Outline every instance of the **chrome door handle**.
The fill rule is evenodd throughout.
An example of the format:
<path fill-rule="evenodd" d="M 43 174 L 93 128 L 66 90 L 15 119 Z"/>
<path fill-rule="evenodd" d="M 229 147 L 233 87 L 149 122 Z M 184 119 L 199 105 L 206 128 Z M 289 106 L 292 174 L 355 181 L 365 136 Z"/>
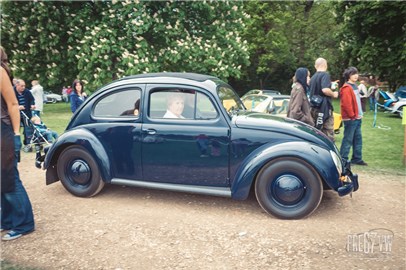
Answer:
<path fill-rule="evenodd" d="M 146 134 L 152 135 L 156 134 L 156 130 L 154 129 L 143 129 L 143 132 L 148 133 Z"/>

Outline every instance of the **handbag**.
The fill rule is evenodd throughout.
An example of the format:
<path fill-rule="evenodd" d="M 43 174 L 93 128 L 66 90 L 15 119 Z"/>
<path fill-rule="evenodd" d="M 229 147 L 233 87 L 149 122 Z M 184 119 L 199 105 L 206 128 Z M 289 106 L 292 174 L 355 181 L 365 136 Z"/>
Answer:
<path fill-rule="evenodd" d="M 314 95 L 310 97 L 310 102 L 312 106 L 312 107 L 319 108 L 321 105 L 323 101 L 323 97 L 319 95 Z"/>

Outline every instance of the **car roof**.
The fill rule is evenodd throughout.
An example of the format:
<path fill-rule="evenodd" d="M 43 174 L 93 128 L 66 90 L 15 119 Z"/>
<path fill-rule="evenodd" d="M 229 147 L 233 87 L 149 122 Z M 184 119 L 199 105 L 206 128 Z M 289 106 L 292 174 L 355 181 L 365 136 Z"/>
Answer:
<path fill-rule="evenodd" d="M 192 85 L 206 88 L 207 90 L 214 91 L 218 85 L 226 85 L 228 84 L 216 77 L 209 75 L 205 75 L 196 73 L 168 72 L 162 72 L 158 73 L 148 73 L 128 76 L 118 79 L 107 84 L 98 89 L 92 96 L 97 95 L 113 87 L 128 83 L 145 83 L 149 84 L 153 83 L 164 84 L 170 84 L 174 83 Z"/>
<path fill-rule="evenodd" d="M 253 89 L 248 91 L 247 90 L 246 94 L 255 94 L 253 93 L 258 94 L 280 94 L 280 91 L 272 89 Z"/>
<path fill-rule="evenodd" d="M 196 73 L 192 73 L 172 72 L 162 72 L 158 73 L 150 73 L 134 75 L 128 76 L 121 79 L 122 80 L 134 79 L 143 78 L 156 78 L 161 77 L 178 78 L 202 82 L 209 80 L 211 80 L 215 81 L 219 80 L 218 78 L 210 75 L 205 75 Z"/>
<path fill-rule="evenodd" d="M 290 95 L 276 95 L 271 97 L 274 99 L 290 99 Z"/>
<path fill-rule="evenodd" d="M 272 98 L 273 96 L 266 95 L 262 94 L 248 94 L 250 95 L 245 95 L 241 98 L 244 99 L 246 99 L 252 97 L 259 97 L 268 98 Z"/>
<path fill-rule="evenodd" d="M 271 95 L 261 94 L 248 94 L 250 95 L 246 95 L 242 97 L 242 99 L 246 99 L 250 97 L 261 97 L 273 99 L 290 99 L 290 95 L 273 95 L 269 96 Z"/>

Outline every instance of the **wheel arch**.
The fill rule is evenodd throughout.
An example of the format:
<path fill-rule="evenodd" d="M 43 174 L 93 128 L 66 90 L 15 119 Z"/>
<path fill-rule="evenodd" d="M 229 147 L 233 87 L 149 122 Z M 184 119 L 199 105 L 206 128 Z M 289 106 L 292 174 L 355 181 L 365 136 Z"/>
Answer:
<path fill-rule="evenodd" d="M 339 175 L 330 154 L 326 149 L 308 142 L 287 142 L 274 145 L 267 144 L 252 152 L 242 163 L 231 184 L 231 188 L 232 198 L 238 200 L 245 200 L 248 196 L 251 188 L 256 178 L 258 173 L 264 165 L 273 160 L 280 158 L 290 157 L 302 160 L 310 165 L 317 173 L 322 182 L 324 188 L 329 188 L 337 190 L 339 186 Z"/>
<path fill-rule="evenodd" d="M 81 128 L 68 131 L 62 134 L 57 140 L 50 148 L 46 154 L 44 164 L 44 169 L 47 170 L 46 175 L 46 183 L 47 185 L 60 180 L 57 175 L 57 164 L 59 157 L 64 150 L 68 147 L 73 145 L 77 145 L 83 147 L 95 160 L 99 167 L 100 173 L 102 178 L 104 182 L 110 182 L 111 178 L 111 168 L 109 159 L 107 154 L 103 146 L 93 133 L 92 133 L 86 129 Z"/>

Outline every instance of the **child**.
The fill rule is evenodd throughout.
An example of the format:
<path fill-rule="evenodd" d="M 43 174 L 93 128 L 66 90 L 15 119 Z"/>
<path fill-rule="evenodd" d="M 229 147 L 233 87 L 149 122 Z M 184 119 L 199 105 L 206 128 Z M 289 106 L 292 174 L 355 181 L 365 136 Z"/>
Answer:
<path fill-rule="evenodd" d="M 41 120 L 37 115 L 34 115 L 31 119 L 32 122 L 34 126 L 45 138 L 48 142 L 52 142 L 53 140 L 58 138 L 58 136 L 57 132 L 50 130 Z"/>

